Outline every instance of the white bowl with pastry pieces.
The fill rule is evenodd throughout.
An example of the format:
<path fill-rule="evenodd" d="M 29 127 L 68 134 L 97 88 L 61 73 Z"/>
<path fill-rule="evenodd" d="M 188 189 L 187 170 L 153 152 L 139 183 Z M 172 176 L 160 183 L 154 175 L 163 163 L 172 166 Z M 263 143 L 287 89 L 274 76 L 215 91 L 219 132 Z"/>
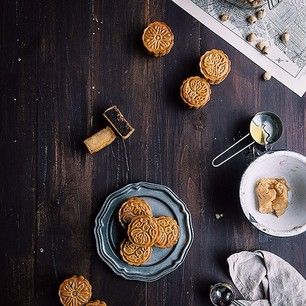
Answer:
<path fill-rule="evenodd" d="M 248 220 L 256 227 L 263 232 L 273 236 L 284 237 L 294 236 L 302 233 L 306 231 L 306 157 L 297 153 L 289 151 L 274 151 L 276 152 L 267 153 L 261 156 L 251 163 L 243 175 L 240 184 L 240 200 L 243 211 Z M 275 213 L 263 213 L 259 212 L 259 203 L 256 191 L 258 190 L 258 182 L 262 179 L 269 179 L 274 178 L 280 180 L 284 178 L 289 189 L 288 194 L 288 206 L 283 214 L 277 217 Z"/>

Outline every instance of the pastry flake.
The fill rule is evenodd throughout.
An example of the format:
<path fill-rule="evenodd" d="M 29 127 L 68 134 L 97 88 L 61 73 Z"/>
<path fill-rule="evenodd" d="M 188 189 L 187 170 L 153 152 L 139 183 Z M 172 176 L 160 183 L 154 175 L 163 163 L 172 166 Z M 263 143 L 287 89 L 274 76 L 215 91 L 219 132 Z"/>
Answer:
<path fill-rule="evenodd" d="M 63 281 L 59 288 L 59 294 L 60 302 L 65 306 L 82 306 L 87 303 L 90 299 L 92 294 L 92 288 L 88 280 L 86 279 L 82 276 L 77 276 L 75 275 L 70 278 Z"/>
<path fill-rule="evenodd" d="M 143 264 L 151 257 L 152 249 L 151 247 L 143 247 L 136 245 L 132 242 L 128 240 L 124 240 L 121 244 L 120 248 L 120 252 L 122 259 L 130 265 L 137 266 L 139 266 Z"/>
<path fill-rule="evenodd" d="M 170 52 L 174 44 L 174 35 L 171 30 L 169 26 L 163 22 L 157 21 L 149 24 L 145 29 L 142 36 L 142 40 L 144 45 L 148 52 L 156 57 L 164 56 Z"/>
<path fill-rule="evenodd" d="M 201 56 L 199 66 L 200 64 L 200 70 L 202 74 L 203 74 L 205 78 L 210 84 L 215 85 L 220 83 L 226 78 L 229 73 L 231 69 L 231 63 L 228 57 L 222 50 L 213 49 L 211 50 L 206 52 Z"/>
<path fill-rule="evenodd" d="M 186 79 L 181 86 L 180 91 L 180 95 L 183 100 L 188 107 L 197 109 L 203 107 L 210 99 L 211 92 L 210 85 L 205 79 L 197 76 L 193 76 Z"/>

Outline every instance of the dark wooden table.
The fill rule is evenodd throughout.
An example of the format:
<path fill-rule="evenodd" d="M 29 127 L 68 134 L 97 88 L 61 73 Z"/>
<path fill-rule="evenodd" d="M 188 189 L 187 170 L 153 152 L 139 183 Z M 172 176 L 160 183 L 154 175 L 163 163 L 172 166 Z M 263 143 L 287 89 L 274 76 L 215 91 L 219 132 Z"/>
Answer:
<path fill-rule="evenodd" d="M 245 153 L 217 170 L 211 166 L 212 158 L 245 132 L 248 120 L 256 111 L 271 110 L 280 115 L 286 129 L 276 148 L 284 148 L 306 154 L 306 142 L 304 135 L 306 124 L 305 98 L 300 98 L 275 80 L 264 82 L 259 79 L 263 71 L 169 0 L 131 1 L 52 1 L 48 0 L 18 1 L 2 0 L 1 5 L 1 110 L 1 194 L 1 282 L 0 305 L 59 305 L 57 290 L 62 280 L 73 274 L 82 274 L 90 280 L 94 289 L 94 298 L 104 299 L 110 306 L 175 305 L 187 306 L 208 305 L 208 286 L 216 281 L 229 281 L 226 257 L 239 250 L 265 249 L 281 256 L 306 276 L 306 249 L 305 234 L 290 238 L 277 238 L 261 233 L 246 220 L 240 207 L 238 193 L 240 177 L 252 159 L 251 154 Z M 107 195 L 129 182 L 148 181 L 168 185 L 186 202 L 192 214 L 195 236 L 193 245 L 183 265 L 171 274 L 154 283 L 128 281 L 115 275 L 97 255 L 93 233 L 94 219 Z M 213 87 L 212 99 L 204 109 L 191 111 L 182 104 L 179 95 L 179 86 L 186 77 L 199 74 L 198 61 L 201 53 L 212 48 L 220 48 L 229 55 L 232 62 L 232 72 L 221 85 Z M 82 141 L 89 135 L 103 127 L 102 113 L 104 109 L 116 103 L 137 129 L 134 135 L 124 143 L 120 140 L 93 156 L 87 154 Z M 175 46 L 169 55 L 156 59 L 146 54 L 141 45 L 141 34 L 146 24 L 155 20 L 163 20 L 171 26 L 176 36 Z M 215 213 L 224 213 L 224 218 L 216 220 Z"/>

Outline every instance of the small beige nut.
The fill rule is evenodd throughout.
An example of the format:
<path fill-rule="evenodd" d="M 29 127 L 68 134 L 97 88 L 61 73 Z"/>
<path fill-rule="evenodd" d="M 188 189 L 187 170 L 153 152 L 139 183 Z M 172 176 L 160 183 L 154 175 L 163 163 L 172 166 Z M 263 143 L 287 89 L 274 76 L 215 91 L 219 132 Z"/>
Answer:
<path fill-rule="evenodd" d="M 262 53 L 266 55 L 270 53 L 271 48 L 268 46 L 264 46 L 262 50 L 261 51 Z"/>
<path fill-rule="evenodd" d="M 267 45 L 265 41 L 261 41 L 256 44 L 256 48 L 260 50 L 261 51 L 263 51 L 264 48 L 268 46 Z"/>
<path fill-rule="evenodd" d="M 223 213 L 219 214 L 215 214 L 216 219 L 219 219 L 223 217 Z"/>
<path fill-rule="evenodd" d="M 287 44 L 289 41 L 290 37 L 290 33 L 288 32 L 283 32 L 285 33 L 281 34 L 281 38 L 280 36 L 282 42 L 285 44 Z"/>
<path fill-rule="evenodd" d="M 219 19 L 223 22 L 225 22 L 229 20 L 230 18 L 230 16 L 226 14 L 221 14 L 219 17 Z"/>
<path fill-rule="evenodd" d="M 257 40 L 257 38 L 258 38 L 256 33 L 251 33 L 249 34 L 248 34 L 246 38 L 248 42 L 253 42 Z"/>
<path fill-rule="evenodd" d="M 255 13 L 258 20 L 260 20 L 266 17 L 267 14 L 265 10 L 263 9 L 258 10 L 256 13 Z"/>
<path fill-rule="evenodd" d="M 253 24 L 256 23 L 257 19 L 257 17 L 253 15 L 247 17 L 247 21 L 249 24 Z"/>
<path fill-rule="evenodd" d="M 262 76 L 263 80 L 267 81 L 271 79 L 272 76 L 270 72 L 266 71 Z"/>

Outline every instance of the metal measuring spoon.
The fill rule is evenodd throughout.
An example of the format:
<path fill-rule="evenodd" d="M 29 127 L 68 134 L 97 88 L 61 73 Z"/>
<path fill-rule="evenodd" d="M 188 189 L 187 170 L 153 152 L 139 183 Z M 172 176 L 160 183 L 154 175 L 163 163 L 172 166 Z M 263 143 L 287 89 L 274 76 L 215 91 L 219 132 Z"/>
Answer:
<path fill-rule="evenodd" d="M 283 128 L 281 119 L 274 113 L 265 111 L 257 113 L 252 119 L 250 123 L 249 129 L 249 133 L 236 142 L 213 159 L 212 164 L 214 167 L 218 167 L 222 165 L 240 153 L 256 143 L 259 145 L 264 146 L 267 151 L 274 143 L 278 141 L 282 134 Z M 249 136 L 252 140 L 250 143 L 234 153 L 230 156 L 223 160 L 222 159 L 223 156 L 241 142 Z"/>
<path fill-rule="evenodd" d="M 229 284 L 223 283 L 218 283 L 213 286 L 211 286 L 210 291 L 210 299 L 213 305 L 218 306 L 231 306 L 229 305 L 243 306 L 241 303 L 235 300 L 235 295 L 233 289 Z"/>
<path fill-rule="evenodd" d="M 283 128 L 281 120 L 276 114 L 269 112 L 260 112 L 255 115 L 252 119 L 250 123 L 250 135 L 256 143 L 261 145 L 272 144 L 278 141 L 281 136 Z"/>

